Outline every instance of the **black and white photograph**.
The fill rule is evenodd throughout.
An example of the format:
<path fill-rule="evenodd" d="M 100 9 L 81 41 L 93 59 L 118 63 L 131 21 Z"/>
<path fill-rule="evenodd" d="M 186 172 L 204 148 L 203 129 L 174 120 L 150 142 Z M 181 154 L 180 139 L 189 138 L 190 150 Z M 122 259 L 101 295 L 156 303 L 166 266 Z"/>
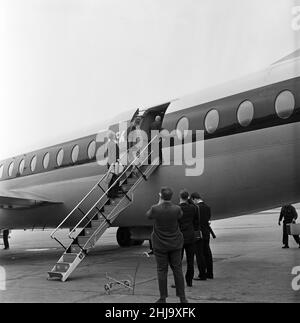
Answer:
<path fill-rule="evenodd" d="M 0 0 L 0 303 L 102 303 L 102 319 L 200 319 L 197 305 L 209 303 L 300 303 L 300 0 Z"/>

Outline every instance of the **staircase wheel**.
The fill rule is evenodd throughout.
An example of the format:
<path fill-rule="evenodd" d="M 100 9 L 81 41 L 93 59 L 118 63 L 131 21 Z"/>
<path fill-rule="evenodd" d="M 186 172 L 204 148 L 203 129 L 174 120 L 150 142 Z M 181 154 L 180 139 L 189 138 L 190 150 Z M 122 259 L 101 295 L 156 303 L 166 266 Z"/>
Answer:
<path fill-rule="evenodd" d="M 134 243 L 135 242 L 131 239 L 131 235 L 130 228 L 126 227 L 119 227 L 117 231 L 117 241 L 120 247 L 129 247 L 133 245 Z"/>

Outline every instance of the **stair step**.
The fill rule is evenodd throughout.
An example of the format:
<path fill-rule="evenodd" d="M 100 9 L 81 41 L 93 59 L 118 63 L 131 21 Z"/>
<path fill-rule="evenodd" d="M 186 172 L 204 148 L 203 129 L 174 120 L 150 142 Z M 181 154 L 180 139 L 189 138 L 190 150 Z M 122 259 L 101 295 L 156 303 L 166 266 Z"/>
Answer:
<path fill-rule="evenodd" d="M 82 250 L 77 244 L 73 244 L 72 246 L 71 244 L 71 253 L 77 253 L 77 254 L 81 252 L 82 252 Z"/>
<path fill-rule="evenodd" d="M 77 258 L 78 254 L 76 253 L 67 253 L 63 255 L 63 262 L 66 263 L 71 263 Z"/>
<path fill-rule="evenodd" d="M 81 247 L 85 246 L 88 241 L 91 237 L 89 236 L 80 236 L 76 239 L 78 239 L 78 243 Z M 88 248 L 93 247 L 93 238 L 88 245 L 86 247 Z"/>
<path fill-rule="evenodd" d="M 96 231 L 97 227 L 92 227 L 94 228 L 85 228 L 84 231 L 84 235 L 86 236 L 90 236 Z M 101 222 L 100 220 L 99 222 Z"/>
<path fill-rule="evenodd" d="M 63 277 L 63 273 L 59 272 L 50 271 L 49 273 L 48 271 L 49 278 L 57 278 L 61 279 Z"/>
<path fill-rule="evenodd" d="M 131 186 L 136 183 L 136 181 L 139 179 L 135 178 L 131 178 L 127 180 L 127 185 L 131 185 Z"/>
<path fill-rule="evenodd" d="M 70 268 L 70 264 L 69 263 L 65 263 L 64 262 L 60 263 L 57 263 L 55 266 L 55 272 L 59 272 L 63 273 L 68 272 L 66 271 Z"/>
<path fill-rule="evenodd" d="M 115 204 L 109 205 L 111 206 L 106 206 L 104 212 L 106 215 L 111 213 L 115 208 L 117 204 L 116 202 Z"/>
<path fill-rule="evenodd" d="M 99 220 L 99 219 L 101 215 L 102 214 L 98 213 L 91 219 L 94 220 Z"/>
<path fill-rule="evenodd" d="M 103 222 L 103 220 L 98 220 L 96 221 L 91 221 L 91 226 L 93 230 L 94 228 L 97 229 Z"/>
<path fill-rule="evenodd" d="M 78 236 L 78 238 L 77 239 L 79 244 L 81 245 L 80 241 L 81 242 L 85 242 L 84 243 L 90 239 L 92 237 L 90 236 Z"/>

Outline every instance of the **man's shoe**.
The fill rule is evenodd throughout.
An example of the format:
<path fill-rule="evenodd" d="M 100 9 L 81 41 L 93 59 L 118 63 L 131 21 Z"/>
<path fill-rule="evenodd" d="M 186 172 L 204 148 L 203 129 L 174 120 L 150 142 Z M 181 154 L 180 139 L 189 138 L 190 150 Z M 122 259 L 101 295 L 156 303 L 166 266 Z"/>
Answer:
<path fill-rule="evenodd" d="M 207 275 L 207 279 L 214 279 L 214 276 L 212 275 Z"/>
<path fill-rule="evenodd" d="M 174 288 L 176 288 L 176 286 L 177 285 L 173 284 L 169 287 Z"/>
<path fill-rule="evenodd" d="M 188 303 L 188 300 L 185 298 L 180 298 L 180 303 Z"/>
<path fill-rule="evenodd" d="M 155 302 L 158 303 L 166 303 L 166 299 L 164 298 L 160 298 Z"/>
<path fill-rule="evenodd" d="M 6 247 L 2 250 L 9 250 L 9 247 Z"/>
<path fill-rule="evenodd" d="M 147 251 L 148 255 L 153 255 L 154 254 L 153 250 L 149 250 L 151 251 L 148 252 Z"/>
<path fill-rule="evenodd" d="M 289 249 L 289 246 L 287 245 L 285 245 L 281 248 L 284 249 Z"/>

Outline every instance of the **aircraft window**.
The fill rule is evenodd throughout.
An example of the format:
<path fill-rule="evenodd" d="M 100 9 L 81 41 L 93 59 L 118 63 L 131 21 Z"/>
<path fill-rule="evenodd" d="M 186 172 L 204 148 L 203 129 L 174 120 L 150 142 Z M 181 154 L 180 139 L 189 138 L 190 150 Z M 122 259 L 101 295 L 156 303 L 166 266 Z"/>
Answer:
<path fill-rule="evenodd" d="M 1 179 L 3 175 L 4 165 L 1 165 L 0 168 L 0 177 Z"/>
<path fill-rule="evenodd" d="M 89 159 L 93 159 L 96 153 L 96 143 L 97 142 L 93 141 L 89 144 L 88 149 L 88 155 Z"/>
<path fill-rule="evenodd" d="M 177 122 L 176 131 L 177 135 L 179 139 L 183 139 L 187 135 L 183 132 L 189 130 L 189 121 L 187 117 L 183 117 Z"/>
<path fill-rule="evenodd" d="M 250 101 L 245 101 L 239 105 L 237 116 L 239 122 L 241 126 L 246 127 L 252 122 L 254 115 L 254 107 L 252 102 Z"/>
<path fill-rule="evenodd" d="M 71 156 L 73 163 L 76 163 L 78 159 L 79 153 L 79 146 L 77 145 L 73 147 L 72 151 Z"/>
<path fill-rule="evenodd" d="M 43 161 L 43 165 L 44 169 L 47 169 L 49 165 L 50 159 L 50 154 L 47 152 L 44 156 Z"/>
<path fill-rule="evenodd" d="M 24 171 L 25 167 L 25 161 L 26 160 L 22 159 L 19 165 L 19 173 L 22 175 Z"/>
<path fill-rule="evenodd" d="M 293 93 L 289 92 L 291 91 L 286 90 L 286 91 L 281 92 L 278 96 L 275 103 L 275 109 L 277 114 L 280 118 L 285 119 L 289 118 L 292 114 L 294 110 L 295 106 L 295 99 Z"/>
<path fill-rule="evenodd" d="M 37 161 L 37 157 L 35 156 L 34 156 L 31 161 L 30 167 L 31 165 L 31 171 L 34 172 L 36 168 Z"/>
<path fill-rule="evenodd" d="M 63 162 L 64 154 L 64 150 L 62 149 L 60 149 L 57 155 L 57 159 L 56 159 L 58 167 L 59 166 L 61 166 Z"/>
<path fill-rule="evenodd" d="M 11 162 L 10 166 L 9 164 L 8 175 L 11 176 L 12 176 L 14 167 L 14 162 Z"/>
<path fill-rule="evenodd" d="M 219 113 L 217 110 L 213 109 L 208 112 L 205 119 L 205 127 L 208 133 L 210 134 L 214 133 L 217 129 L 219 124 Z"/>

